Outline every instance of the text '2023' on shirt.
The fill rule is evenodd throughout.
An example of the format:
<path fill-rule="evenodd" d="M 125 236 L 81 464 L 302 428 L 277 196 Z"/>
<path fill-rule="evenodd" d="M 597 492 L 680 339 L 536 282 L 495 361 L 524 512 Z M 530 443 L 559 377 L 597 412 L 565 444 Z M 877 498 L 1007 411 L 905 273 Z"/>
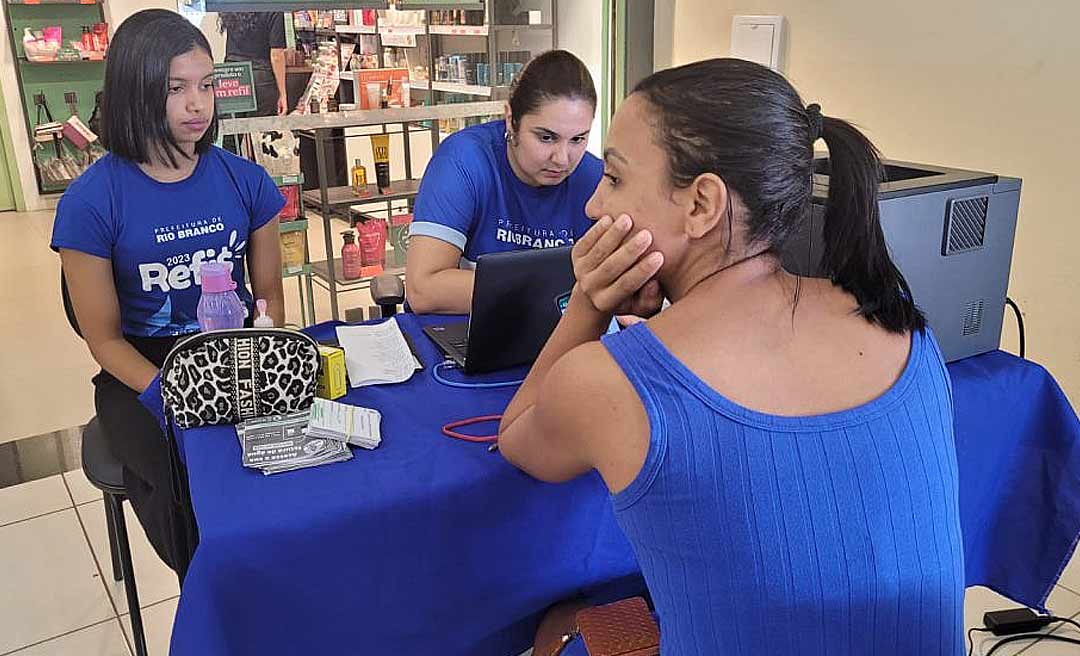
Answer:
<path fill-rule="evenodd" d="M 284 198 L 265 171 L 257 165 L 214 146 L 200 157 L 192 174 L 184 180 L 167 184 L 150 178 L 134 162 L 109 154 L 97 161 L 68 188 L 58 205 L 51 244 L 53 250 L 70 249 L 111 260 L 124 334 L 134 336 L 172 336 L 198 331 L 196 311 L 201 292 L 199 268 L 203 262 L 214 261 L 230 264 L 240 298 L 249 308 L 253 302 L 245 284 L 245 257 L 251 233 L 269 222 L 284 206 Z"/>
<path fill-rule="evenodd" d="M 461 248 L 466 265 L 474 262 L 479 255 L 530 248 L 544 248 L 571 245 L 592 226 L 583 209 L 602 177 L 603 165 L 594 155 L 586 153 L 577 167 L 566 180 L 557 185 L 545 187 L 533 187 L 522 182 L 511 169 L 506 153 L 505 122 L 500 120 L 466 128 L 447 138 L 439 147 L 429 163 L 423 177 L 416 202 L 410 236 L 429 236 Z"/>

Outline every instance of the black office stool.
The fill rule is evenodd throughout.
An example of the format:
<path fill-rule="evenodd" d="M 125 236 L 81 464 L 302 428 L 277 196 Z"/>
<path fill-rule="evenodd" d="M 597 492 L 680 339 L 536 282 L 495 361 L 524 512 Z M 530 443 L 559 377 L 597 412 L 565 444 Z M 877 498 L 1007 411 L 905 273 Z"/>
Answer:
<path fill-rule="evenodd" d="M 116 582 L 123 579 L 130 617 L 136 656 L 146 656 L 147 652 L 144 631 L 123 507 L 126 494 L 123 478 L 123 467 L 110 452 L 96 417 L 85 426 L 82 442 L 82 466 L 85 475 L 92 485 L 102 491 L 109 539 L 113 577 Z"/>

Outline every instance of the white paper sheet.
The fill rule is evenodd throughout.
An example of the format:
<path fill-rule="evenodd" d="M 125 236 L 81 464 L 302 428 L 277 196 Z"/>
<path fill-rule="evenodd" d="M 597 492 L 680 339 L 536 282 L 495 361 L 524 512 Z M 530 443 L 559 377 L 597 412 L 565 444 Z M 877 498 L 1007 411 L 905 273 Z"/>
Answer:
<path fill-rule="evenodd" d="M 340 326 L 336 328 L 339 343 L 345 352 L 346 366 L 352 388 L 380 384 L 398 383 L 409 379 L 415 370 L 415 360 L 394 317 L 379 324 L 356 326 Z"/>

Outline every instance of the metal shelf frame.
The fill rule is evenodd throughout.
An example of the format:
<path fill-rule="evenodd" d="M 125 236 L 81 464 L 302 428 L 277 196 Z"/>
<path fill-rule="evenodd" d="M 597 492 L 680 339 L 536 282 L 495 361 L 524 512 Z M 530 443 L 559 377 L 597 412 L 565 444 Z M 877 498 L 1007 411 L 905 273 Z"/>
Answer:
<path fill-rule="evenodd" d="M 343 139 L 332 134 L 335 129 L 371 127 L 401 126 L 401 132 L 407 134 L 414 132 L 408 126 L 429 121 L 433 152 L 437 148 L 440 137 L 437 121 L 441 119 L 479 117 L 501 114 L 505 105 L 501 100 L 482 102 L 314 114 L 224 119 L 219 122 L 221 135 L 278 130 L 292 130 L 315 142 L 319 186 L 317 196 L 314 189 L 301 194 L 306 211 L 318 207 L 320 214 L 309 213 L 308 216 L 321 216 L 327 260 L 311 263 L 312 278 L 329 293 L 332 319 L 339 320 L 341 315 L 338 300 L 338 293 L 371 287 L 369 278 L 346 282 L 338 279 L 333 236 L 332 217 L 334 208 L 385 201 L 388 206 L 393 199 L 409 199 L 416 194 L 411 190 L 419 186 L 413 167 L 409 138 L 405 139 L 406 181 L 393 181 L 391 188 L 406 186 L 401 193 L 363 198 L 355 196 L 331 199 L 331 189 L 328 185 L 326 150 L 328 142 Z M 344 139 L 371 137 L 364 134 L 346 135 Z M 404 270 L 390 269 L 386 273 L 404 275 Z"/>

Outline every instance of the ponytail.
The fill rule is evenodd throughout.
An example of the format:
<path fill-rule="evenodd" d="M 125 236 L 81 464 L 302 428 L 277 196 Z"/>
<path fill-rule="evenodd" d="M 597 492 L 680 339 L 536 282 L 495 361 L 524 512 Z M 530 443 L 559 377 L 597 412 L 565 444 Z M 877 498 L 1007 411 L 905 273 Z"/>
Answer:
<path fill-rule="evenodd" d="M 657 133 L 656 143 L 665 151 L 671 184 L 683 189 L 704 172 L 718 174 L 746 208 L 747 243 L 765 244 L 777 253 L 783 253 L 790 238 L 806 218 L 812 202 L 813 144 L 822 137 L 829 147 L 831 175 L 823 229 L 824 255 L 822 262 L 826 275 L 857 299 L 857 314 L 893 333 L 921 330 L 926 322 L 912 300 L 911 289 L 889 256 L 879 219 L 878 190 L 883 170 L 876 149 L 862 133 L 845 121 L 821 116 L 820 105 L 806 106 L 789 82 L 777 73 L 757 63 L 736 59 L 711 59 L 657 72 L 642 80 L 635 89 L 653 108 Z"/>
<path fill-rule="evenodd" d="M 825 207 L 823 232 L 824 250 L 822 261 L 825 271 L 835 283 L 854 296 L 858 304 L 857 314 L 893 333 L 921 331 L 925 326 L 925 319 L 915 305 L 908 283 L 890 257 L 881 226 L 878 202 L 878 185 L 883 179 L 883 170 L 877 150 L 865 136 L 848 122 L 835 118 L 821 117 L 821 136 L 828 147 L 830 170 L 827 203 Z"/>

